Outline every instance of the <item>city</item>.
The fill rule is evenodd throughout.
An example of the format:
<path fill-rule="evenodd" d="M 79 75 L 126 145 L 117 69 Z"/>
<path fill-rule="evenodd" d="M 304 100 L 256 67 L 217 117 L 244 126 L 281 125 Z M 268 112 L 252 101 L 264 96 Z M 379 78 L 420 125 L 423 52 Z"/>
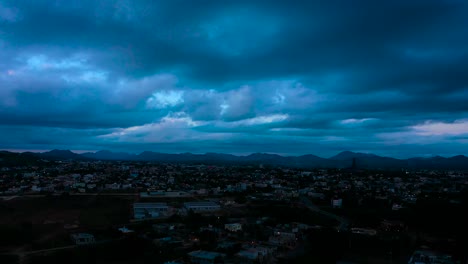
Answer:
<path fill-rule="evenodd" d="M 467 203 L 468 179 L 466 171 L 422 170 L 364 170 L 354 167 L 339 169 L 300 169 L 259 164 L 255 165 L 223 165 L 197 164 L 113 161 L 41 160 L 34 165 L 1 166 L 0 183 L 2 240 L 0 249 L 3 257 L 24 263 L 43 263 L 51 261 L 74 262 L 78 261 L 105 263 L 119 260 L 119 263 L 196 263 L 307 263 L 312 260 L 322 263 L 361 263 L 365 260 L 374 263 L 419 263 L 421 259 L 434 259 L 432 263 L 462 263 L 466 258 L 466 238 L 459 230 L 466 230 L 464 215 Z M 443 214 L 443 219 L 434 215 Z"/>
<path fill-rule="evenodd" d="M 468 264 L 468 4 L 467 0 L 339 0 L 335 1 L 303 0 L 0 0 L 0 264 L 271 264 Z"/>

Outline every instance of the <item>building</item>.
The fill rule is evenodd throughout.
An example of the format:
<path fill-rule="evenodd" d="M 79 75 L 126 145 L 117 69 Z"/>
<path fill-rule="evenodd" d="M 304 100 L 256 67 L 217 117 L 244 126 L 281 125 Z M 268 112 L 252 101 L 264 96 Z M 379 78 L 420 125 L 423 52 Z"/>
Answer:
<path fill-rule="evenodd" d="M 204 201 L 202 202 L 188 202 L 184 203 L 184 207 L 188 210 L 191 210 L 195 212 L 208 212 L 217 211 L 221 209 L 220 205 L 215 203 L 216 202 Z"/>
<path fill-rule="evenodd" d="M 242 231 L 242 224 L 240 223 L 232 223 L 230 224 L 225 224 L 225 229 L 232 232 Z"/>
<path fill-rule="evenodd" d="M 383 220 L 380 226 L 381 230 L 385 231 L 398 232 L 402 232 L 407 230 L 407 227 L 405 223 L 401 221 L 392 220 Z"/>
<path fill-rule="evenodd" d="M 332 199 L 332 207 L 335 208 L 340 208 L 342 207 L 342 203 L 343 203 L 342 199 Z"/>
<path fill-rule="evenodd" d="M 189 253 L 188 254 L 190 258 L 191 263 L 203 264 L 220 263 L 225 256 L 225 254 L 220 253 L 216 252 L 197 250 L 198 251 L 193 251 Z"/>
<path fill-rule="evenodd" d="M 275 231 L 272 236 L 269 237 L 269 243 L 276 246 L 282 246 L 291 247 L 295 246 L 297 241 L 295 233 L 278 231 Z"/>
<path fill-rule="evenodd" d="M 92 234 L 84 233 L 77 233 L 71 235 L 71 238 L 76 245 L 88 245 L 93 244 L 95 243 L 95 239 L 93 235 Z"/>
<path fill-rule="evenodd" d="M 134 203 L 133 207 L 134 211 L 134 218 L 137 219 L 151 219 L 156 218 L 167 215 L 169 208 L 167 204 L 165 203 Z"/>
<path fill-rule="evenodd" d="M 363 228 L 351 228 L 351 232 L 354 234 L 370 236 L 374 236 L 377 235 L 377 231 L 375 229 Z"/>
<path fill-rule="evenodd" d="M 129 229 L 125 227 L 121 227 L 123 228 L 118 228 L 118 231 L 122 233 L 123 234 L 129 234 L 134 233 L 134 231 Z"/>
<path fill-rule="evenodd" d="M 408 264 L 453 264 L 457 263 L 452 259 L 452 256 L 428 250 L 418 250 L 414 252 L 409 261 Z"/>
<path fill-rule="evenodd" d="M 176 198 L 181 197 L 181 198 L 185 197 L 189 197 L 192 196 L 191 194 L 183 191 L 163 191 L 159 190 L 161 191 L 154 191 L 140 192 L 140 197 L 143 198 Z"/>
<path fill-rule="evenodd" d="M 269 258 L 271 255 L 273 251 L 272 249 L 264 247 L 253 247 L 243 250 L 242 250 L 236 255 L 238 256 L 242 259 L 243 259 L 242 263 L 268 263 Z"/>

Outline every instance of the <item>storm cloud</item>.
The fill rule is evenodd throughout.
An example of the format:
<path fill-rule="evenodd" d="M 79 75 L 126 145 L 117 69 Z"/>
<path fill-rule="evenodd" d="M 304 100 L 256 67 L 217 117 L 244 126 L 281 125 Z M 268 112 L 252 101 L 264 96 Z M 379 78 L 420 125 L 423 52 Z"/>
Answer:
<path fill-rule="evenodd" d="M 266 152 L 296 155 L 310 153 L 328 157 L 343 149 L 401 157 L 436 154 L 445 155 L 468 154 L 468 3 L 462 0 L 390 1 L 182 1 L 79 0 L 53 1 L 0 0 L 0 149 L 51 149 L 96 150 L 105 149 L 135 152 L 146 150 L 165 152 L 223 152 L 240 154 Z"/>

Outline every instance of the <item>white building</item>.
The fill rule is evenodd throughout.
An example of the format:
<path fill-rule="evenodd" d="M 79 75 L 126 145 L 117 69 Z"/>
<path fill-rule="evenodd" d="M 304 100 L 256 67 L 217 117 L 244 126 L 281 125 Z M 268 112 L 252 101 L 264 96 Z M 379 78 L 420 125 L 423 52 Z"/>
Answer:
<path fill-rule="evenodd" d="M 428 250 L 418 250 L 413 253 L 413 254 L 408 262 L 408 264 L 437 264 L 441 263 L 448 264 L 453 264 L 457 263 L 453 260 L 452 256 L 435 252 Z"/>
<path fill-rule="evenodd" d="M 342 199 L 332 199 L 332 207 L 335 208 L 340 208 L 342 207 L 342 203 L 343 203 Z"/>
<path fill-rule="evenodd" d="M 354 234 L 358 234 L 362 235 L 373 236 L 377 235 L 377 231 L 375 229 L 361 228 L 351 228 L 351 232 Z"/>
<path fill-rule="evenodd" d="M 221 209 L 220 205 L 210 201 L 205 201 L 201 202 L 188 202 L 184 203 L 184 207 L 188 210 L 192 210 L 195 212 L 204 212 L 217 211 Z"/>
<path fill-rule="evenodd" d="M 242 229 L 242 224 L 240 223 L 232 223 L 230 224 L 225 224 L 225 229 L 229 231 L 234 232 L 241 231 Z"/>
<path fill-rule="evenodd" d="M 76 245 L 87 245 L 95 243 L 95 239 L 93 235 L 92 234 L 84 233 L 78 233 L 70 235 L 72 240 L 73 240 Z"/>
<path fill-rule="evenodd" d="M 165 203 L 134 203 L 133 207 L 134 211 L 134 218 L 137 219 L 148 219 L 157 218 L 163 216 L 165 216 L 168 212 L 169 208 L 167 204 Z"/>

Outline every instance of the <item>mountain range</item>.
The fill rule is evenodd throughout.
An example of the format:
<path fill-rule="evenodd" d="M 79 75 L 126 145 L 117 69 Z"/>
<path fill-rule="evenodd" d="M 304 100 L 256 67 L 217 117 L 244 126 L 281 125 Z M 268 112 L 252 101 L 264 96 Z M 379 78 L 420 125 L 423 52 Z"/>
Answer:
<path fill-rule="evenodd" d="M 433 169 L 456 170 L 468 170 L 468 157 L 460 155 L 447 158 L 439 156 L 424 158 L 418 157 L 406 159 L 399 159 L 379 156 L 374 154 L 360 153 L 348 151 L 344 151 L 330 158 L 324 158 L 310 154 L 299 156 L 283 156 L 275 154 L 260 153 L 256 153 L 245 156 L 239 156 L 228 154 L 215 153 L 197 154 L 188 153 L 174 154 L 146 151 L 139 154 L 134 154 L 122 152 L 113 152 L 105 150 L 96 152 L 89 152 L 80 154 L 67 150 L 53 150 L 48 152 L 38 153 L 25 152 L 23 153 L 17 153 L 5 151 L 0 151 L 0 164 L 11 164 L 25 162 L 31 163 L 38 159 L 45 160 L 73 160 L 90 161 L 94 160 L 111 161 L 136 161 L 159 162 L 180 162 L 214 164 L 259 164 L 294 167 L 305 168 L 343 168 L 366 169 Z"/>

